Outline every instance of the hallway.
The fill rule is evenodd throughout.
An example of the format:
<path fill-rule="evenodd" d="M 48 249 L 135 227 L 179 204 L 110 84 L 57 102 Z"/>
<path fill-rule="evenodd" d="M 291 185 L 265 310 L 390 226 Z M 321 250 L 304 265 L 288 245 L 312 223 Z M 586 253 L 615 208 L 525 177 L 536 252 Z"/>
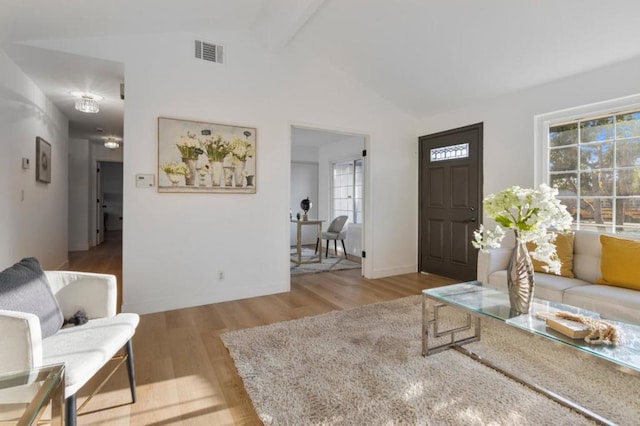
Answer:
<path fill-rule="evenodd" d="M 105 239 L 103 243 L 86 251 L 74 251 L 68 253 L 69 263 L 62 268 L 66 270 L 112 274 L 116 276 L 118 285 L 118 291 L 117 308 L 119 312 L 122 304 L 122 233 L 123 231 L 119 230 L 105 232 Z"/>

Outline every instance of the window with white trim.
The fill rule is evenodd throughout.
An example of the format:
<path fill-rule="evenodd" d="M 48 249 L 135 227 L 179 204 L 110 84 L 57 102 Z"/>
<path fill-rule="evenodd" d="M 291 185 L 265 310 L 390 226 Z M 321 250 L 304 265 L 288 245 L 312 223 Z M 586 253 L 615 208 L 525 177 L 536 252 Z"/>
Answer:
<path fill-rule="evenodd" d="M 357 224 L 362 222 L 363 208 L 363 163 L 362 159 L 338 162 L 333 164 L 332 185 L 333 196 L 332 197 L 332 204 L 333 218 L 342 215 L 346 215 L 349 217 L 348 222 Z"/>
<path fill-rule="evenodd" d="M 634 110 L 594 116 L 568 121 L 557 121 L 549 123 L 547 152 L 548 158 L 547 182 L 551 186 L 556 186 L 559 190 L 558 198 L 565 204 L 573 217 L 577 228 L 595 230 L 601 232 L 630 233 L 640 233 L 640 108 Z"/>

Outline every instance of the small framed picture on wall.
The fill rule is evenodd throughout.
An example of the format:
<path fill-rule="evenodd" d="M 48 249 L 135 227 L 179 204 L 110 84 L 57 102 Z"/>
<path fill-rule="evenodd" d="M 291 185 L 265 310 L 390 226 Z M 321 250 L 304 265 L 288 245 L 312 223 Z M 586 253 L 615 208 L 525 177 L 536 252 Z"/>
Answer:
<path fill-rule="evenodd" d="M 51 182 L 51 145 L 40 137 L 36 137 L 36 180 L 40 182 L 49 183 Z"/>

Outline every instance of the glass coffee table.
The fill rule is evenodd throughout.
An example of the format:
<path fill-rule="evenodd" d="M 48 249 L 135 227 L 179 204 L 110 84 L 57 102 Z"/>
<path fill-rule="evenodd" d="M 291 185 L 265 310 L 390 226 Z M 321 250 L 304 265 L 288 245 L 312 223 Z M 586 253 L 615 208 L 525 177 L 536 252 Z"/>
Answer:
<path fill-rule="evenodd" d="M 451 348 L 461 352 L 556 401 L 577 411 L 601 424 L 612 424 L 611 422 L 568 400 L 535 384 L 527 383 L 510 372 L 505 371 L 490 362 L 465 349 L 461 346 L 481 339 L 481 318 L 490 318 L 522 330 L 559 343 L 606 361 L 618 369 L 640 376 L 640 326 L 615 321 L 605 320 L 621 331 L 625 342 L 617 346 L 587 344 L 583 339 L 572 339 L 547 327 L 545 322 L 537 314 L 553 314 L 559 311 L 564 311 L 599 318 L 597 313 L 567 305 L 538 299 L 534 299 L 532 310 L 529 314 L 519 314 L 510 308 L 509 296 L 506 290 L 485 286 L 480 281 L 472 281 L 447 286 L 424 290 L 422 304 L 422 355 L 426 356 Z M 464 323 L 454 328 L 445 329 L 440 319 L 440 311 L 447 307 L 459 308 L 466 314 Z"/>
<path fill-rule="evenodd" d="M 47 407 L 51 402 L 51 421 L 46 423 L 64 425 L 64 403 L 65 371 L 64 364 L 57 364 L 22 371 L 0 374 L 0 425 L 35 425 L 40 423 L 39 419 Z"/>

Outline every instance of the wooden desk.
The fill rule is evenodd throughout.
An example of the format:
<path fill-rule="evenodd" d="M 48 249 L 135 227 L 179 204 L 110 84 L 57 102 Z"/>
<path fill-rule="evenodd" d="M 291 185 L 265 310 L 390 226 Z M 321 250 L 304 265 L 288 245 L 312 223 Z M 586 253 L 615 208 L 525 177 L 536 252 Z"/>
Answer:
<path fill-rule="evenodd" d="M 297 224 L 297 259 L 291 256 L 291 261 L 298 265 L 302 264 L 317 263 L 322 263 L 322 224 L 325 220 L 298 220 L 290 219 L 291 223 Z M 301 242 L 302 236 L 302 225 L 316 225 L 318 228 L 318 232 L 317 237 L 319 241 L 318 246 L 318 260 L 306 261 L 302 261 L 302 246 Z"/>

